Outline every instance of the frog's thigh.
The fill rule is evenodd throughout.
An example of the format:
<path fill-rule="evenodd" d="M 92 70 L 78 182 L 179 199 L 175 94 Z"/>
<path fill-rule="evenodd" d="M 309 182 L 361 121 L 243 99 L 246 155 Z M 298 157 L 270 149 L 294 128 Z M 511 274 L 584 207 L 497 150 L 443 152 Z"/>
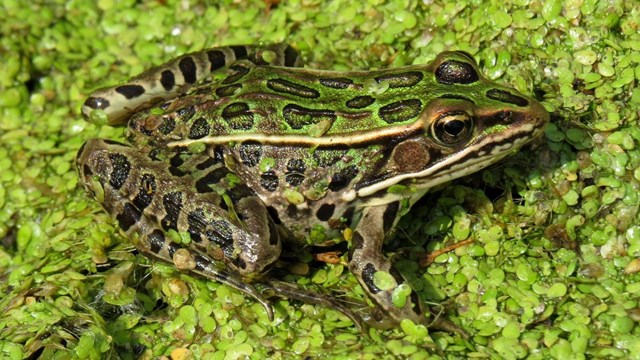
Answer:
<path fill-rule="evenodd" d="M 262 303 L 271 315 L 271 308 L 252 286 L 245 283 L 250 278 L 257 277 L 267 266 L 278 258 L 280 251 L 279 237 L 265 207 L 248 188 L 239 184 L 226 191 L 237 200 L 232 202 L 233 208 L 222 209 L 220 196 L 216 192 L 200 190 L 206 186 L 198 186 L 190 175 L 177 176 L 172 173 L 167 162 L 153 161 L 140 150 L 124 144 L 98 139 L 89 140 L 79 151 L 77 162 L 81 180 L 88 189 L 118 223 L 139 250 L 148 256 L 172 263 L 180 270 L 192 272 L 226 284 L 252 296 Z M 191 243 L 178 243 L 165 234 L 169 230 L 188 232 L 191 236 Z"/>
<path fill-rule="evenodd" d="M 361 285 L 371 299 L 395 322 L 399 322 L 404 319 L 410 319 L 417 323 L 424 323 L 426 319 L 423 314 L 419 297 L 415 291 L 411 289 L 411 295 L 407 297 L 405 304 L 399 308 L 393 303 L 392 296 L 397 287 L 393 287 L 389 289 L 380 289 L 374 282 L 375 272 L 385 272 L 392 275 L 398 286 L 407 283 L 400 273 L 392 267 L 391 261 L 381 253 L 384 237 L 384 231 L 383 227 L 385 210 L 392 204 L 368 207 L 364 209 L 362 217 L 354 231 L 350 253 L 350 270 L 358 279 Z"/>
<path fill-rule="evenodd" d="M 242 220 L 242 228 L 237 231 L 233 236 L 233 254 L 229 255 L 225 254 L 231 261 L 236 271 L 241 274 L 250 277 L 265 272 L 268 267 L 279 258 L 281 251 L 281 243 L 278 230 L 275 225 L 269 214 L 266 206 L 257 196 L 253 195 L 238 199 L 234 208 L 238 215 Z"/>

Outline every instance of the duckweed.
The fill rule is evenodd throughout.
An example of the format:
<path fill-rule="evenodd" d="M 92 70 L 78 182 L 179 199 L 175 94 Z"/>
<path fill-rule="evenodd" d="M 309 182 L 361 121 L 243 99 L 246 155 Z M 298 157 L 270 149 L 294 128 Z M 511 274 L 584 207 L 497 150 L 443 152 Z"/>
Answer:
<path fill-rule="evenodd" d="M 336 358 L 500 357 L 505 359 L 590 358 L 632 358 L 640 352 L 638 317 L 640 235 L 638 211 L 639 150 L 640 65 L 637 6 L 628 1 L 542 2 L 476 2 L 364 1 L 355 5 L 341 0 L 307 7 L 303 2 L 224 2 L 206 7 L 191 1 L 133 2 L 36 2 L 31 8 L 10 0 L 0 5 L 6 19 L 0 26 L 6 56 L 0 83 L 0 267 L 6 275 L 1 287 L 0 350 L 5 358 L 102 358 L 115 355 L 130 359 L 132 349 L 144 349 L 140 357 L 204 358 L 289 358 L 329 356 Z M 103 125 L 97 111 L 92 125 L 80 120 L 79 107 L 91 89 L 116 83 L 178 54 L 213 45 L 286 41 L 300 49 L 310 67 L 328 69 L 367 69 L 430 61 L 440 51 L 458 49 L 472 53 L 486 76 L 539 98 L 552 113 L 552 122 L 540 141 L 489 170 L 461 179 L 420 201 L 402 221 L 399 230 L 384 247 L 400 259 L 400 268 L 440 318 L 451 322 L 470 337 L 444 332 L 403 321 L 398 328 L 385 331 L 370 329 L 366 338 L 336 311 L 274 298 L 275 321 L 269 322 L 262 307 L 231 288 L 186 275 L 133 253 L 131 244 L 78 186 L 73 161 L 79 146 L 88 138 L 101 137 L 122 141 L 123 131 Z M 308 278 L 303 274 L 289 280 L 325 291 L 366 310 L 362 291 L 344 266 L 322 265 Z M 417 266 L 425 254 L 465 240 L 471 243 L 442 254 L 427 270 Z M 393 288 L 389 273 L 380 273 L 375 283 Z M 397 287 L 397 305 L 406 299 L 408 288 Z M 385 93 L 389 84 L 371 84 L 372 91 Z M 287 197 L 293 204 L 306 194 L 289 193 Z M 321 188 L 314 197 L 326 196 Z M 202 144 L 190 150 L 203 151 Z"/>

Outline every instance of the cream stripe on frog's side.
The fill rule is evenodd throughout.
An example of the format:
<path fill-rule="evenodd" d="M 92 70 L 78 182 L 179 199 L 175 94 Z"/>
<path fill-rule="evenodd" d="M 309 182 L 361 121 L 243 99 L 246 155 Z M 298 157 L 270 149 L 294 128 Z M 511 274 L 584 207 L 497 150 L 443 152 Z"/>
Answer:
<path fill-rule="evenodd" d="M 264 283 L 281 295 L 335 307 L 332 303 L 272 279 L 267 270 L 281 253 L 275 233 L 290 252 L 309 245 L 328 246 L 342 240 L 341 231 L 348 227 L 354 230 L 349 250 L 349 267 L 370 299 L 377 305 L 379 316 L 368 317 L 377 327 L 396 324 L 405 319 L 427 323 L 418 296 L 382 253 L 382 244 L 400 217 L 433 186 L 477 171 L 508 155 L 541 133 L 550 117 L 536 100 L 484 79 L 471 55 L 460 52 L 444 52 L 429 64 L 370 71 L 343 72 L 290 68 L 301 63 L 296 53 L 285 44 L 263 47 L 237 47 L 208 49 L 181 57 L 153 69 L 123 85 L 99 90 L 85 102 L 84 115 L 97 108 L 104 110 L 111 124 L 119 124 L 130 115 L 127 138 L 133 147 L 104 141 L 90 142 L 79 152 L 78 164 L 81 180 L 131 237 L 140 236 L 133 243 L 143 252 L 239 289 L 271 309 L 248 282 Z M 189 232 L 192 242 L 176 246 L 164 232 Z M 226 71 L 223 79 L 207 82 L 209 73 L 217 70 Z M 396 284 L 377 284 L 376 277 L 389 274 Z M 148 179 L 153 178 L 163 186 L 152 188 Z M 359 319 L 343 308 L 339 309 L 355 321 Z M 158 98 L 171 100 L 154 108 Z"/>

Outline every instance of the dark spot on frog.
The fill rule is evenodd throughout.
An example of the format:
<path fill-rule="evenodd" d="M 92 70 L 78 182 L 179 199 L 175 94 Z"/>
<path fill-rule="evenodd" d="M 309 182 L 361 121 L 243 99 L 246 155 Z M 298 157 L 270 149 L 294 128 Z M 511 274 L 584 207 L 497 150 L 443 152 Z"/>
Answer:
<path fill-rule="evenodd" d="M 186 175 L 186 173 L 180 169 L 178 168 L 184 163 L 184 159 L 182 155 L 182 151 L 178 151 L 176 154 L 169 159 L 169 170 L 172 175 L 179 177 Z"/>
<path fill-rule="evenodd" d="M 262 147 L 260 144 L 250 143 L 244 143 L 239 146 L 238 154 L 243 164 L 250 167 L 254 167 L 259 163 L 263 153 Z"/>
<path fill-rule="evenodd" d="M 236 184 L 233 188 L 226 191 L 226 193 L 235 205 L 239 200 L 255 195 L 255 191 L 245 184 Z M 239 218 L 242 214 L 238 214 Z"/>
<path fill-rule="evenodd" d="M 220 246 L 224 253 L 226 258 L 230 259 L 234 258 L 235 254 L 234 255 L 233 236 L 232 231 L 228 222 L 224 220 L 212 220 L 210 226 L 208 226 L 205 232 L 205 236 L 211 241 L 216 244 Z"/>
<path fill-rule="evenodd" d="M 204 177 L 198 179 L 195 183 L 196 191 L 199 193 L 208 193 L 214 191 L 209 185 L 214 185 L 219 183 L 225 176 L 231 172 L 225 167 L 221 167 L 207 173 Z"/>
<path fill-rule="evenodd" d="M 266 190 L 272 192 L 276 190 L 278 186 L 278 177 L 273 170 L 269 170 L 269 171 L 262 173 L 260 182 L 262 187 Z"/>
<path fill-rule="evenodd" d="M 288 217 L 293 218 L 297 216 L 298 215 L 298 211 L 297 206 L 293 204 L 289 204 L 287 207 L 287 211 L 286 212 Z"/>
<path fill-rule="evenodd" d="M 285 173 L 285 180 L 292 186 L 296 186 L 300 184 L 305 179 L 304 174 L 306 167 L 302 159 L 290 159 L 287 165 L 287 169 Z"/>
<path fill-rule="evenodd" d="M 179 167 L 184 163 L 184 159 L 180 150 L 179 152 L 175 153 L 175 155 L 170 158 L 169 162 L 172 167 Z"/>
<path fill-rule="evenodd" d="M 402 276 L 395 268 L 391 268 L 389 272 L 391 274 L 398 284 L 405 282 L 404 278 Z"/>
<path fill-rule="evenodd" d="M 222 97 L 226 97 L 235 95 L 242 87 L 242 84 L 234 84 L 232 85 L 231 85 L 220 87 L 215 90 L 216 95 L 222 98 Z"/>
<path fill-rule="evenodd" d="M 397 201 L 388 204 L 383 214 L 383 230 L 385 233 L 390 230 L 394 223 L 398 213 L 399 207 L 399 202 Z"/>
<path fill-rule="evenodd" d="M 237 45 L 233 46 L 228 47 L 233 51 L 235 58 L 235 60 L 239 60 L 246 59 L 248 56 L 247 48 L 244 46 L 240 45 Z"/>
<path fill-rule="evenodd" d="M 131 165 L 129 161 L 125 155 L 120 154 L 116 153 L 113 153 L 108 155 L 112 165 L 113 170 L 112 171 L 109 182 L 112 187 L 116 190 L 120 189 L 123 185 L 129 175 Z"/>
<path fill-rule="evenodd" d="M 155 229 L 147 236 L 147 240 L 149 244 L 150 250 L 152 253 L 157 254 L 161 251 L 165 244 L 166 239 L 164 234 L 161 230 L 157 229 Z"/>
<path fill-rule="evenodd" d="M 180 60 L 178 64 L 179 69 L 183 75 L 185 83 L 190 84 L 194 84 L 197 80 L 197 70 L 195 62 L 191 56 L 187 56 Z"/>
<path fill-rule="evenodd" d="M 267 87 L 275 92 L 293 95 L 298 97 L 311 99 L 320 97 L 320 93 L 316 90 L 303 85 L 298 84 L 284 79 L 269 79 L 266 83 Z"/>
<path fill-rule="evenodd" d="M 344 218 L 346 223 L 349 224 L 351 223 L 353 215 L 354 215 L 355 209 L 353 206 L 351 206 L 347 208 L 341 216 L 341 218 Z"/>
<path fill-rule="evenodd" d="M 502 90 L 498 89 L 490 89 L 486 91 L 486 96 L 491 99 L 511 104 L 521 107 L 529 106 L 529 102 L 524 98 L 513 94 L 507 91 Z"/>
<path fill-rule="evenodd" d="M 115 88 L 116 92 L 122 95 L 127 99 L 132 99 L 138 97 L 146 92 L 143 86 L 139 85 L 123 85 Z"/>
<path fill-rule="evenodd" d="M 411 87 L 415 85 L 423 79 L 423 74 L 420 72 L 414 71 L 404 72 L 405 73 L 391 74 L 384 75 L 374 78 L 378 83 L 385 82 L 389 83 L 389 88 Z"/>
<path fill-rule="evenodd" d="M 269 215 L 275 224 L 282 224 L 281 219 L 280 221 L 279 215 L 276 209 L 272 206 L 267 206 L 267 210 L 269 214 Z"/>
<path fill-rule="evenodd" d="M 205 271 L 206 269 L 212 265 L 210 260 L 207 258 L 197 253 L 194 257 L 195 263 L 195 270 L 201 272 Z M 218 274 L 216 279 L 220 281 L 221 281 L 227 277 L 222 275 L 223 274 Z"/>
<path fill-rule="evenodd" d="M 237 257 L 232 260 L 233 264 L 240 269 L 246 269 L 246 262 L 241 257 Z"/>
<path fill-rule="evenodd" d="M 166 91 L 171 91 L 175 85 L 175 76 L 173 72 L 169 70 L 163 70 L 161 74 L 160 82 L 163 87 Z"/>
<path fill-rule="evenodd" d="M 177 177 L 181 177 L 185 175 L 186 175 L 186 173 L 180 169 L 178 168 L 173 167 L 169 167 L 169 170 L 171 174 Z"/>
<path fill-rule="evenodd" d="M 84 164 L 83 169 L 83 173 L 85 177 L 89 177 L 93 175 L 93 171 L 92 171 L 90 166 L 86 164 Z"/>
<path fill-rule="evenodd" d="M 269 229 L 269 244 L 273 246 L 274 246 L 278 245 L 280 241 L 280 237 L 279 232 L 274 221 L 268 221 Z"/>
<path fill-rule="evenodd" d="M 107 99 L 99 97 L 90 97 L 84 102 L 84 106 L 86 106 L 92 109 L 105 109 L 109 107 L 111 103 Z"/>
<path fill-rule="evenodd" d="M 422 102 L 418 99 L 407 99 L 394 102 L 384 106 L 379 109 L 378 114 L 380 118 L 389 124 L 406 121 L 414 118 L 418 116 L 422 109 Z"/>
<path fill-rule="evenodd" d="M 141 211 L 142 211 L 150 205 L 152 201 L 156 191 L 156 184 L 155 177 L 150 174 L 143 174 L 140 180 L 140 185 L 136 196 L 133 200 L 133 204 Z"/>
<path fill-rule="evenodd" d="M 335 209 L 335 205 L 333 204 L 322 204 L 319 208 L 316 213 L 316 217 L 320 220 L 322 221 L 326 221 L 330 219 L 333 215 Z"/>
<path fill-rule="evenodd" d="M 177 224 L 180 213 L 182 209 L 182 193 L 177 191 L 168 193 L 163 196 L 163 205 L 166 213 L 165 217 L 161 220 L 161 224 L 164 230 L 167 231 L 171 229 L 177 230 Z"/>
<path fill-rule="evenodd" d="M 208 121 L 204 117 L 200 117 L 195 120 L 191 126 L 189 136 L 188 134 L 189 139 L 199 139 L 209 135 L 210 127 Z"/>
<path fill-rule="evenodd" d="M 301 129 L 305 126 L 319 123 L 326 120 L 332 123 L 336 120 L 337 116 L 335 111 L 327 109 L 313 109 L 307 108 L 294 104 L 287 104 L 282 111 L 282 115 L 291 128 L 297 130 Z"/>
<path fill-rule="evenodd" d="M 221 115 L 231 128 L 235 130 L 248 130 L 253 127 L 254 115 L 247 103 L 237 102 L 229 105 L 225 107 L 222 111 Z"/>
<path fill-rule="evenodd" d="M 162 149 L 157 148 L 151 149 L 148 154 L 148 157 L 153 161 L 162 161 L 163 159 L 162 153 Z"/>
<path fill-rule="evenodd" d="M 202 208 L 198 208 L 188 213 L 187 218 L 187 222 L 189 226 L 188 231 L 190 234 L 192 242 L 193 241 L 196 243 L 202 243 L 202 237 L 201 235 L 204 230 L 205 226 L 205 217 L 204 212 Z"/>
<path fill-rule="evenodd" d="M 170 133 L 175 129 L 175 125 L 176 125 L 175 121 L 172 117 L 168 116 L 164 116 L 163 119 L 162 123 L 158 126 L 158 131 L 164 135 L 166 135 Z"/>
<path fill-rule="evenodd" d="M 435 71 L 436 80 L 440 83 L 447 84 L 470 84 L 479 80 L 479 76 L 474 67 L 474 66 L 469 63 L 453 60 L 447 60 L 440 64 Z"/>
<path fill-rule="evenodd" d="M 199 170 L 204 170 L 213 166 L 216 164 L 220 163 L 220 161 L 218 158 L 214 157 L 208 157 L 206 160 L 196 165 L 196 169 Z"/>
<path fill-rule="evenodd" d="M 381 291 L 374 283 L 374 275 L 377 270 L 376 270 L 375 266 L 371 263 L 367 263 L 364 267 L 362 271 L 362 279 L 372 294 L 376 294 L 380 292 Z"/>
<path fill-rule="evenodd" d="M 299 58 L 299 54 L 298 53 L 294 48 L 288 45 L 284 51 L 284 66 L 287 67 L 295 67 L 296 64 Z"/>
<path fill-rule="evenodd" d="M 226 57 L 222 51 L 218 50 L 212 50 L 207 52 L 207 56 L 210 63 L 210 71 L 212 72 L 219 69 L 224 67 L 225 63 Z"/>
<path fill-rule="evenodd" d="M 336 174 L 332 176 L 331 181 L 328 187 L 330 190 L 335 192 L 344 189 L 357 175 L 359 171 L 355 165 L 351 165 L 346 167 L 341 170 Z"/>
<path fill-rule="evenodd" d="M 228 68 L 233 72 L 229 76 L 222 81 L 221 84 L 232 84 L 236 82 L 246 75 L 250 70 L 246 66 L 240 64 L 234 65 L 233 65 Z"/>
<path fill-rule="evenodd" d="M 224 153 L 222 147 L 217 146 L 212 149 L 213 153 L 213 154 L 211 157 L 215 159 L 218 163 L 223 163 L 224 159 Z"/>
<path fill-rule="evenodd" d="M 126 202 L 123 207 L 123 211 L 116 216 L 116 220 L 118 221 L 119 225 L 125 232 L 127 231 L 140 220 L 141 216 L 141 211 L 136 208 L 132 203 Z"/>
<path fill-rule="evenodd" d="M 345 105 L 350 108 L 357 109 L 365 108 L 366 107 L 374 103 L 375 101 L 376 100 L 372 97 L 367 95 L 368 96 L 358 96 L 351 99 L 347 101 Z"/>
<path fill-rule="evenodd" d="M 346 78 L 321 78 L 318 82 L 324 86 L 336 89 L 345 89 L 349 87 L 349 86 L 353 84 L 353 80 Z"/>
<path fill-rule="evenodd" d="M 196 111 L 195 107 L 192 104 L 191 106 L 187 106 L 180 109 L 176 111 L 176 115 L 179 119 L 183 121 L 187 121 L 189 119 L 194 115 Z"/>
<path fill-rule="evenodd" d="M 171 241 L 172 242 L 168 242 L 167 247 L 168 252 L 171 258 L 172 256 L 173 258 L 174 253 L 181 248 L 181 245 L 175 242 Z"/>

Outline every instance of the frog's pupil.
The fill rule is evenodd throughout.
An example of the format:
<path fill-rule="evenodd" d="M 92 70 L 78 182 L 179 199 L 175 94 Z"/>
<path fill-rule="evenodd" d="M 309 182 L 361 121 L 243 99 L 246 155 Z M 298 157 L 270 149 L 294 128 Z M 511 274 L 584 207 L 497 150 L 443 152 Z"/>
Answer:
<path fill-rule="evenodd" d="M 451 136 L 457 136 L 461 133 L 462 133 L 465 127 L 465 123 L 463 121 L 459 120 L 452 120 L 445 123 L 443 128 L 446 133 Z"/>

